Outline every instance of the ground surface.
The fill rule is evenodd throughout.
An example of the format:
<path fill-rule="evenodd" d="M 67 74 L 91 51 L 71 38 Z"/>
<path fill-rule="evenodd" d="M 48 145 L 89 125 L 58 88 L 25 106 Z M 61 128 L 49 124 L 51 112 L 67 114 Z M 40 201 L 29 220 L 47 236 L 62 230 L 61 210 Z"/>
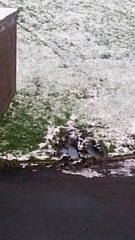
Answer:
<path fill-rule="evenodd" d="M 2 126 L 1 134 L 2 142 L 0 146 L 3 151 L 8 149 L 17 150 L 17 143 L 5 133 L 10 131 L 10 137 L 14 131 L 18 139 L 25 139 L 20 142 L 20 148 L 27 149 L 34 147 L 36 149 L 36 141 L 37 135 L 40 136 L 37 142 L 41 141 L 43 134 L 43 126 L 52 125 L 60 123 L 59 118 L 67 119 L 73 113 L 77 115 L 80 123 L 85 125 L 93 124 L 93 131 L 98 138 L 102 138 L 106 142 L 112 141 L 115 144 L 117 152 L 130 152 L 130 150 L 121 148 L 121 144 L 130 132 L 134 132 L 135 118 L 134 95 L 135 83 L 134 79 L 135 73 L 135 40 L 135 22 L 134 13 L 135 5 L 134 1 L 104 1 L 82 0 L 70 1 L 62 0 L 58 1 L 54 0 L 38 1 L 34 2 L 30 0 L 3 0 L 0 5 L 5 4 L 9 6 L 18 7 L 20 11 L 18 25 L 18 71 L 17 80 L 18 94 L 16 97 L 21 107 L 13 110 L 15 118 L 13 122 L 17 124 L 11 130 L 12 122 Z M 38 97 L 32 93 L 37 87 L 42 96 Z M 52 115 L 48 114 L 46 109 L 44 99 L 47 103 Z M 18 131 L 18 121 L 24 131 Z M 18 119 L 21 111 L 23 121 Z M 20 109 L 25 109 L 25 115 Z M 42 121 L 43 117 L 45 121 Z"/>
<path fill-rule="evenodd" d="M 32 172 L 24 170 L 18 171 L 0 171 L 0 240 L 57 240 L 55 239 L 64 240 L 107 240 L 135 240 L 135 206 L 134 202 L 135 196 L 135 180 L 130 178 L 102 178 L 86 179 L 82 177 L 78 177 L 70 176 L 56 172 L 48 171 L 44 171 Z"/>
<path fill-rule="evenodd" d="M 134 132 L 135 118 L 134 96 L 135 56 L 135 20 L 134 15 L 135 5 L 134 1 L 90 0 L 82 0 L 71 1 L 61 0 L 57 1 L 53 0 L 1 0 L 0 5 L 6 5 L 20 8 L 18 24 L 18 50 L 17 83 L 18 92 L 8 111 L 0 122 L 0 152 L 5 153 L 10 152 L 22 154 L 38 148 L 38 144 L 42 142 L 48 126 L 64 124 L 72 114 L 76 114 L 80 123 L 92 129 L 96 137 L 104 140 L 106 144 L 110 141 L 116 146 L 115 152 L 130 152 L 130 143 L 134 148 L 134 139 L 130 138 L 128 134 Z M 58 239 L 77 240 L 135 240 L 135 181 L 134 177 L 135 169 L 134 159 L 123 163 L 118 163 L 115 167 L 111 165 L 100 168 L 95 167 L 77 172 L 64 171 L 65 174 L 49 172 L 5 171 L 0 171 L 0 240 L 54 240 Z M 92 180 L 83 177 L 68 175 L 66 174 L 80 174 Z M 124 142 L 126 146 L 120 146 Z M 96 176 L 99 178 L 91 178 Z"/>

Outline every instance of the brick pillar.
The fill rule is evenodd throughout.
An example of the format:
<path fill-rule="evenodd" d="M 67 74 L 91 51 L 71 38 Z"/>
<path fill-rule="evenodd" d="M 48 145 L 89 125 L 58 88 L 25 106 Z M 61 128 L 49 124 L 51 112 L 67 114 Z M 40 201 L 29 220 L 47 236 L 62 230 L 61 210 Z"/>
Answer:
<path fill-rule="evenodd" d="M 0 116 L 3 114 L 9 105 L 11 100 L 13 97 L 16 91 L 16 36 L 17 22 L 18 12 L 16 9 L 4 8 L 0 8 Z"/>

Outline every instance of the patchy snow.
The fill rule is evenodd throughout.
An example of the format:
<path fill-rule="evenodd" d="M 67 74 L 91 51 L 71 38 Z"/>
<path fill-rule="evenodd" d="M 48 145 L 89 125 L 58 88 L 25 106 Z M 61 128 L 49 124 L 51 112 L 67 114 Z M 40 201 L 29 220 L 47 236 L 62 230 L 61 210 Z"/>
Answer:
<path fill-rule="evenodd" d="M 118 177 L 116 176 L 123 177 L 135 177 L 135 160 L 133 159 L 129 160 L 127 160 L 123 162 L 112 163 L 105 166 L 94 166 L 90 168 L 86 169 L 76 170 L 77 171 L 69 170 L 63 170 L 62 172 L 66 174 L 78 175 L 83 176 L 87 178 L 102 177 Z"/>
<path fill-rule="evenodd" d="M 127 160 L 123 162 L 119 162 L 115 164 L 109 164 L 109 170 L 108 170 L 110 174 L 110 175 L 116 177 L 116 176 L 131 177 L 135 177 L 135 160 L 133 159 L 129 160 Z"/>
<path fill-rule="evenodd" d="M 83 176 L 87 178 L 99 177 L 103 177 L 103 174 L 99 173 L 98 172 L 91 169 L 83 169 L 79 171 L 73 171 L 65 170 L 61 171 L 66 174 L 78 175 Z"/>
<path fill-rule="evenodd" d="M 134 51 L 134 22 L 133 11 L 135 4 L 131 1 L 126 1 L 122 2 L 116 1 L 78 1 L 54 1 L 45 1 L 39 4 L 38 1 L 34 4 L 30 1 L 24 1 L 23 7 L 18 4 L 22 9 L 20 16 L 20 21 L 21 25 L 27 28 L 31 32 L 27 32 L 18 26 L 18 87 L 27 86 L 27 82 L 32 82 L 35 77 L 45 86 L 44 91 L 44 97 L 52 88 L 57 92 L 64 92 L 67 88 L 79 98 L 74 100 L 73 114 L 78 115 L 78 120 L 85 124 L 87 122 L 99 121 L 103 124 L 106 124 L 108 128 L 95 128 L 95 134 L 100 135 L 106 139 L 114 139 L 119 146 L 119 138 L 130 131 L 135 121 L 135 109 L 132 103 L 135 99 L 134 92 L 135 85 L 134 80 L 135 70 L 134 66 L 135 62 Z M 53 111 L 60 111 L 57 107 Z M 9 1 L 14 4 L 15 1 Z M 40 41 L 41 38 L 45 44 Z M 26 34 L 24 39 L 24 33 Z M 23 70 L 22 66 L 23 61 Z"/>
<path fill-rule="evenodd" d="M 70 1 L 62 0 L 58 1 L 54 0 L 35 1 L 29 0 L 18 1 L 14 0 L 4 0 L 3 3 L 11 6 L 20 9 L 18 24 L 18 44 L 17 85 L 18 91 L 28 87 L 32 93 L 35 83 L 41 85 L 44 99 L 48 97 L 49 94 L 56 93 L 64 94 L 69 93 L 67 105 L 64 101 L 58 101 L 58 97 L 54 98 L 53 110 L 53 114 L 61 116 L 61 112 L 71 105 L 73 114 L 77 115 L 77 120 L 82 124 L 86 124 L 93 125 L 93 130 L 96 137 L 102 138 L 106 142 L 112 141 L 116 147 L 116 152 L 131 152 L 129 148 L 124 148 L 121 146 L 125 139 L 131 131 L 134 133 L 135 118 L 135 105 L 134 107 L 135 96 L 134 92 L 135 86 L 134 75 L 135 77 L 135 34 L 135 28 L 134 13 L 135 5 L 134 1 L 128 0 L 119 1 L 93 0 L 80 0 Z M 36 98 L 31 105 L 37 107 L 40 102 Z M 38 113 L 43 117 L 42 107 Z M 40 143 L 40 149 L 44 145 Z M 51 98 L 48 100 L 52 103 Z"/>

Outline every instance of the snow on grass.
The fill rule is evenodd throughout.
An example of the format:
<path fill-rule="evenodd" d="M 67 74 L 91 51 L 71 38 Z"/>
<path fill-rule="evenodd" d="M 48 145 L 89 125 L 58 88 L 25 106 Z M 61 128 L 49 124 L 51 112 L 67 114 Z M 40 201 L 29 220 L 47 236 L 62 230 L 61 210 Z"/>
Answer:
<path fill-rule="evenodd" d="M 64 0 L 38 0 L 34 2 L 31 0 L 4 0 L 3 3 L 20 9 L 18 24 L 18 47 L 17 84 L 18 92 L 9 109 L 3 119 L 1 119 L 0 131 L 1 135 L 0 140 L 0 151 L 22 151 L 27 152 L 37 148 L 38 145 L 42 140 L 48 126 L 54 126 L 61 125 L 67 121 L 72 113 L 77 115 L 80 125 L 88 128 L 93 126 L 94 135 L 98 138 L 102 138 L 109 146 L 111 141 L 112 145 L 117 146 L 116 151 L 120 152 L 120 142 L 124 141 L 127 135 L 133 127 L 135 120 L 134 93 L 135 84 L 134 80 L 135 70 L 134 66 L 135 60 L 135 43 L 134 38 L 135 26 L 134 13 L 135 5 L 134 1 L 100 0 L 83 0 L 68 1 Z M 39 85 L 38 89 L 38 93 L 35 94 L 35 85 Z"/>
<path fill-rule="evenodd" d="M 23 89 L 18 92 L 15 97 L 11 103 L 9 108 L 2 118 L 0 120 L 0 150 L 3 154 L 7 152 L 12 153 L 20 154 L 21 151 L 23 154 L 38 148 L 38 145 L 42 142 L 47 131 L 49 126 L 53 126 L 56 127 L 65 124 L 69 119 L 72 113 L 72 112 L 76 98 L 75 94 L 68 91 L 64 92 L 64 94 L 56 92 L 49 90 L 48 96 L 44 97 L 44 93 L 42 88 L 38 86 L 28 89 Z"/>

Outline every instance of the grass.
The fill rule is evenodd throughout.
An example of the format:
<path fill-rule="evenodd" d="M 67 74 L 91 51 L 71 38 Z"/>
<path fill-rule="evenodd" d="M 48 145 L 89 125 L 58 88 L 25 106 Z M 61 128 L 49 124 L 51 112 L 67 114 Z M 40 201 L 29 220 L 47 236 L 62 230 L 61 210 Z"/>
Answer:
<path fill-rule="evenodd" d="M 35 149 L 40 141 L 41 141 L 43 137 L 43 133 L 46 131 L 47 123 L 47 122 L 49 118 L 48 109 L 50 114 L 50 107 L 48 102 L 47 101 L 44 105 L 43 112 L 45 116 L 41 117 L 40 110 L 43 104 L 41 97 L 41 96 L 34 94 L 27 93 L 27 91 L 23 92 L 25 93 L 18 93 L 12 102 L 8 110 L 5 114 L 0 120 L 0 151 L 3 152 L 11 152 L 14 150 L 29 151 Z M 32 101 L 36 98 L 40 99 L 40 107 L 38 110 L 38 106 L 32 106 Z M 21 100 L 20 98 L 21 95 Z"/>
<path fill-rule="evenodd" d="M 60 93 L 56 91 L 52 88 L 52 86 L 46 99 L 43 95 L 42 86 L 35 84 L 35 88 L 30 91 L 29 89 L 23 89 L 17 93 L 10 105 L 9 108 L 2 118 L 0 118 L 0 152 L 3 154 L 7 153 L 22 154 L 38 149 L 38 144 L 44 141 L 44 137 L 46 133 L 49 126 L 56 126 L 64 125 L 69 119 L 73 112 L 74 106 L 76 106 L 78 100 L 78 96 L 76 92 L 72 92 L 68 89 L 67 91 Z M 81 122 L 77 122 L 77 129 L 91 129 L 92 126 L 88 124 L 84 124 Z M 79 98 L 88 99 L 88 94 L 86 90 L 86 93 L 84 88 L 80 92 Z"/>
<path fill-rule="evenodd" d="M 72 66 L 76 66 L 75 74 L 81 70 L 80 75 L 78 73 L 78 79 L 84 73 L 84 80 L 86 80 L 88 73 L 88 66 L 85 70 L 85 59 L 91 59 L 94 55 L 103 59 L 109 59 L 115 57 L 119 59 L 126 54 L 130 54 L 135 47 L 134 36 L 134 2 L 130 0 L 122 2 L 116 0 L 113 5 L 110 1 L 86 1 L 78 0 L 73 3 L 72 1 L 59 1 L 59 4 L 56 0 L 48 1 L 37 1 L 34 3 L 30 0 L 6 0 L 5 3 L 13 7 L 18 7 L 20 11 L 18 22 L 18 43 L 20 53 L 19 57 L 20 59 L 21 51 L 24 56 L 21 60 L 21 67 L 24 59 L 27 59 L 27 50 L 23 49 L 27 44 L 38 43 L 29 51 L 33 52 L 35 47 L 39 45 L 46 46 L 53 51 L 46 54 L 46 59 L 50 60 L 50 65 L 45 59 L 41 51 L 40 56 L 35 52 L 34 58 L 36 59 L 34 67 L 41 74 L 41 78 L 46 74 L 42 69 L 41 65 L 52 66 L 52 72 L 47 75 L 51 79 L 53 70 L 56 77 L 54 78 L 59 78 L 59 74 L 55 73 L 52 59 L 54 58 L 61 60 L 65 73 L 71 70 Z M 68 90 L 60 93 L 55 89 L 56 84 L 44 100 L 41 88 L 36 87 L 34 91 L 30 89 L 24 89 L 18 92 L 5 115 L 0 120 L 0 152 L 4 152 L 21 151 L 26 152 L 38 148 L 38 143 L 42 141 L 49 125 L 63 125 L 69 118 L 72 112 L 79 113 L 81 122 L 79 127 L 89 128 L 86 120 L 91 121 L 95 107 L 89 109 L 87 105 L 93 106 L 94 98 L 95 95 L 90 90 L 94 88 L 89 84 L 83 88 L 78 81 L 77 91 L 73 94 Z M 109 86 L 107 94 L 114 95 L 117 91 Z M 25 77 L 30 76 L 29 81 L 33 80 L 28 68 L 26 72 Z M 98 90 L 96 90 L 96 95 L 95 99 L 99 97 Z M 110 146 L 110 151 L 113 151 L 114 147 Z M 64 71 L 60 68 L 61 76 Z M 77 108 L 79 101 L 81 107 Z M 31 54 L 30 60 L 34 57 Z M 91 68 L 88 74 L 91 75 Z M 64 77 L 61 81 L 66 81 Z M 92 52 L 95 47 L 95 53 Z M 90 97 L 93 101 L 89 101 Z"/>
<path fill-rule="evenodd" d="M 9 153 L 16 152 L 20 152 L 25 153 L 33 150 L 38 148 L 38 143 L 42 142 L 47 130 L 49 125 L 59 126 L 60 125 L 64 125 L 70 117 L 72 110 L 72 105 L 71 100 L 68 92 L 64 94 L 54 93 L 50 94 L 44 100 L 42 91 L 40 87 L 36 87 L 35 90 L 31 91 L 24 89 L 18 92 L 15 97 L 11 103 L 9 108 L 2 118 L 0 120 L 0 153 L 11 152 Z M 57 100 L 57 104 L 55 104 Z"/>
<path fill-rule="evenodd" d="M 104 59 L 108 59 L 112 56 L 108 53 L 105 53 L 101 55 L 101 58 Z"/>

